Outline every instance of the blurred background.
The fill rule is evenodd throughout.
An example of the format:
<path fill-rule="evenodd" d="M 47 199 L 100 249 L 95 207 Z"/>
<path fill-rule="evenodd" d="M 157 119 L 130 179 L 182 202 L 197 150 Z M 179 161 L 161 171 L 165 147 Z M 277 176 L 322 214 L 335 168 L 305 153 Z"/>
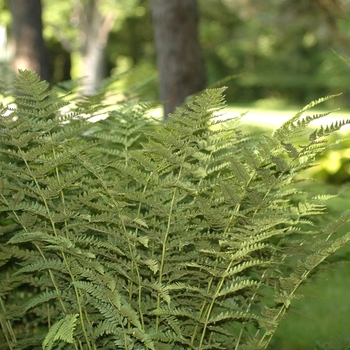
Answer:
<path fill-rule="evenodd" d="M 343 118 L 348 118 L 350 106 L 350 37 L 350 0 L 197 0 L 87 0 L 0 0 L 0 65 L 14 70 L 27 68 L 36 71 L 42 78 L 54 84 L 71 79 L 84 78 L 86 94 L 96 93 L 104 78 L 119 76 L 118 89 L 125 91 L 137 85 L 144 87 L 138 90 L 140 100 L 174 101 L 168 112 L 185 100 L 188 95 L 194 94 L 205 87 L 227 85 L 227 100 L 230 113 L 239 113 L 248 109 L 255 113 L 255 126 L 250 126 L 250 132 L 277 125 L 274 121 L 284 121 L 287 116 L 291 117 L 307 103 L 326 95 L 342 93 L 338 98 L 329 100 L 322 106 L 326 109 L 341 108 Z M 327 265 L 312 287 L 305 287 L 306 298 L 297 301 L 274 339 L 273 349 L 291 350 L 326 349 L 350 349 L 349 327 L 350 307 L 349 298 L 350 282 L 349 249 L 345 249 L 330 263 L 337 264 L 336 269 L 329 269 Z M 350 143 L 347 132 L 336 134 L 333 141 L 345 140 L 320 158 L 319 163 L 308 175 L 321 181 L 308 183 L 308 190 L 315 194 L 330 193 L 340 195 L 330 201 L 330 215 L 337 215 L 343 210 L 350 208 Z"/>
<path fill-rule="evenodd" d="M 275 107 L 300 106 L 324 95 L 342 92 L 343 96 L 336 100 L 337 107 L 350 108 L 349 67 L 337 55 L 350 57 L 350 1 L 344 0 L 197 0 L 197 9 L 199 18 L 198 33 L 205 64 L 206 87 L 233 75 L 232 80 L 224 83 L 229 86 L 227 93 L 228 104 L 252 104 Z M 30 60 L 30 50 L 24 47 L 31 39 L 23 40 L 18 34 L 20 26 L 24 24 L 28 15 L 32 20 L 42 12 L 42 31 L 44 42 L 36 41 L 34 50 L 41 55 L 41 76 L 52 83 L 88 75 L 97 84 L 102 78 L 131 70 L 123 79 L 122 83 L 126 88 L 142 81 L 149 81 L 145 99 L 158 99 L 158 77 L 156 59 L 157 55 L 153 32 L 152 13 L 152 6 L 160 6 L 155 0 L 0 0 L 0 60 L 2 65 L 11 65 L 15 70 L 23 65 L 25 59 Z M 177 19 L 180 27 L 184 17 L 180 15 Z M 168 0 L 164 2 L 173 3 L 177 0 Z M 90 58 L 98 56 L 95 62 Z"/>

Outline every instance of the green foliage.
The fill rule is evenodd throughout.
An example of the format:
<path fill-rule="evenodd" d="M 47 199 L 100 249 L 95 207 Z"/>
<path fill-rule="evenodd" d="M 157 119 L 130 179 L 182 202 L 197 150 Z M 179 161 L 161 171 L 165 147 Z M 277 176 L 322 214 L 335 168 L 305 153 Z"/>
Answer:
<path fill-rule="evenodd" d="M 302 118 L 303 110 L 269 136 L 246 135 L 239 130 L 239 118 L 224 124 L 216 118 L 224 106 L 224 88 L 207 90 L 185 108 L 179 108 L 164 125 L 156 126 L 144 116 L 152 104 L 136 104 L 131 101 L 116 106 L 104 121 L 97 122 L 93 128 L 85 119 L 104 109 L 104 94 L 75 100 L 71 109 L 66 97 L 60 97 L 33 73 L 26 71 L 19 73 L 15 95 L 16 109 L 4 109 L 1 119 L 0 210 L 0 259 L 1 265 L 0 308 L 1 339 L 11 349 L 50 349 L 54 347 L 69 349 L 265 349 L 301 286 L 318 265 L 350 240 L 349 234 L 334 238 L 332 234 L 350 218 L 350 211 L 316 229 L 316 216 L 324 213 L 326 196 L 311 197 L 301 191 L 299 173 L 313 164 L 315 157 L 327 147 L 325 136 L 342 126 L 336 125 L 310 133 L 307 143 L 299 144 L 299 138 L 313 118 Z"/>
<path fill-rule="evenodd" d="M 350 158 L 350 150 L 349 152 L 350 144 L 349 139 L 345 133 L 340 134 L 331 135 L 331 139 L 336 145 L 323 153 L 318 162 L 318 166 L 308 171 L 309 176 L 328 183 L 333 184 L 347 184 L 350 179 L 350 170 L 349 166 Z"/>
<path fill-rule="evenodd" d="M 328 343 L 317 342 L 315 349 L 316 350 L 344 350 L 349 349 L 350 345 L 350 339 L 348 338 L 344 339 L 336 339 L 335 341 Z"/>

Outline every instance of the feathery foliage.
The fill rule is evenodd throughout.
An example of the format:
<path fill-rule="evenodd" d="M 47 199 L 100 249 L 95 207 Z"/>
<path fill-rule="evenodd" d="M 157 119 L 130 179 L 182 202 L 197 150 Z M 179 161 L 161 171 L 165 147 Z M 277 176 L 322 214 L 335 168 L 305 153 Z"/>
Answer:
<path fill-rule="evenodd" d="M 116 106 L 104 121 L 97 122 L 92 129 L 86 119 L 103 109 L 104 94 L 78 100 L 72 110 L 65 96 L 60 97 L 33 73 L 21 71 L 16 82 L 15 109 L 4 108 L 0 121 L 0 244 L 0 310 L 1 340 L 8 349 L 163 349 L 265 349 L 302 284 L 320 263 L 350 240 L 350 234 L 333 239 L 333 233 L 350 218 L 350 211 L 321 227 L 316 227 L 316 216 L 325 213 L 325 197 L 302 194 L 299 186 L 301 171 L 312 166 L 316 156 L 328 146 L 326 136 L 350 122 L 338 123 L 310 132 L 308 144 L 300 144 L 300 135 L 308 132 L 307 126 L 313 120 L 323 116 L 303 117 L 305 110 L 326 99 L 321 99 L 308 106 L 269 136 L 244 135 L 239 127 L 239 118 L 221 123 L 216 117 L 225 105 L 224 88 L 207 90 L 186 107 L 178 109 L 164 125 L 156 126 L 144 114 L 155 105 L 125 102 Z"/>

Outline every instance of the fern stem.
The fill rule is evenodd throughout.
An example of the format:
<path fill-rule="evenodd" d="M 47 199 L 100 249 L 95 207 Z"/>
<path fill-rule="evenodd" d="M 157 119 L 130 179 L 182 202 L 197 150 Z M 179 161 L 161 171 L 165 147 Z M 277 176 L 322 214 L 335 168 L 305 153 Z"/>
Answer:
<path fill-rule="evenodd" d="M 208 308 L 206 312 L 206 317 L 202 332 L 202 333 L 198 349 L 200 350 L 202 348 L 208 325 L 211 313 L 216 301 L 216 299 L 218 295 L 221 290 L 224 283 L 226 279 L 226 277 L 222 277 L 220 281 L 217 286 L 216 291 Z M 235 208 L 235 209 L 231 215 L 228 223 L 226 226 L 225 234 L 227 234 L 227 231 L 231 224 L 236 212 L 238 212 L 241 204 L 237 204 Z M 226 276 L 229 271 L 236 260 L 232 259 L 231 260 L 225 271 L 224 276 Z M 249 183 L 252 179 L 252 177 L 249 181 Z M 213 276 L 212 279 L 213 281 Z"/>
<path fill-rule="evenodd" d="M 48 269 L 48 270 L 50 277 L 52 283 L 58 296 L 59 296 L 59 300 L 63 311 L 64 313 L 68 313 L 67 312 L 66 308 L 60 296 L 60 291 L 57 285 L 53 274 L 51 269 Z M 36 248 L 45 262 L 47 261 L 47 260 L 44 254 L 39 246 L 35 243 L 33 243 Z"/>
<path fill-rule="evenodd" d="M 10 350 L 14 349 L 13 348 L 10 340 L 8 336 L 8 332 L 12 340 L 12 342 L 17 342 L 16 336 L 14 332 L 11 324 L 9 320 L 6 319 L 6 317 L 0 317 L 0 322 L 2 330 L 3 328 L 3 333 L 5 337 L 7 344 Z M 6 313 L 6 312 L 2 297 L 0 297 L 0 300 L 1 306 L 4 312 L 5 315 Z M 5 323 L 4 321 L 5 319 Z"/>
<path fill-rule="evenodd" d="M 163 274 L 165 263 L 166 250 L 166 246 L 169 234 L 170 234 L 171 222 L 174 206 L 177 193 L 177 189 L 175 188 L 173 192 L 168 215 L 167 226 L 166 230 L 162 244 L 162 253 L 160 266 L 159 271 L 159 283 L 161 286 L 163 279 Z M 179 181 L 182 175 L 183 167 L 187 154 L 188 145 L 191 140 L 190 141 L 189 139 L 187 144 L 184 148 L 182 159 L 182 162 L 179 168 L 178 173 L 177 180 L 175 181 Z M 160 316 L 158 314 L 156 317 L 156 326 L 155 328 L 157 332 L 159 329 Z M 157 300 L 157 309 L 161 308 L 160 307 L 161 299 L 160 293 L 158 293 Z"/>
<path fill-rule="evenodd" d="M 318 260 L 311 265 L 307 267 L 307 268 L 302 274 L 299 278 L 293 289 L 288 296 L 289 303 L 293 298 L 296 292 L 301 286 L 305 281 L 313 270 L 328 258 L 334 251 L 338 249 L 350 240 L 350 235 L 348 232 L 347 237 L 344 237 L 344 242 L 335 242 L 329 247 L 323 250 L 316 252 L 319 256 Z M 267 347 L 271 340 L 279 324 L 279 320 L 281 320 L 287 311 L 289 307 L 286 303 L 283 303 L 279 310 L 278 314 L 274 317 L 271 323 L 274 325 L 273 330 L 268 330 L 270 331 L 264 333 L 260 340 L 259 345 L 263 344 L 266 338 L 265 346 Z M 324 240 L 328 242 L 330 235 Z M 314 255 L 314 253 L 310 255 Z M 341 240 L 341 238 L 338 239 Z"/>
<path fill-rule="evenodd" d="M 23 155 L 21 148 L 18 147 L 18 149 L 21 154 L 22 158 L 24 161 L 28 171 L 34 182 L 40 194 L 44 204 L 55 236 L 58 237 L 58 234 L 55 225 L 54 221 L 52 218 L 51 210 L 49 208 L 46 198 L 42 192 L 40 186 L 29 165 L 27 161 Z M 77 287 L 73 286 L 75 293 L 78 306 L 81 325 L 85 339 L 86 339 L 87 345 L 89 350 L 92 350 L 89 339 L 86 332 L 84 321 L 80 299 L 79 293 Z M 71 271 L 65 252 L 61 251 L 62 257 L 64 261 L 65 265 L 70 276 L 72 281 L 74 282 L 74 276 Z M 49 270 L 50 276 L 53 283 L 57 292 L 58 292 L 58 288 L 53 277 L 51 270 Z M 64 312 L 66 312 L 64 305 L 61 299 L 60 299 Z M 41 253 L 42 257 L 46 259 L 38 246 L 37 247 Z"/>
<path fill-rule="evenodd" d="M 238 213 L 238 212 L 240 208 L 240 203 L 237 203 L 235 207 L 225 228 L 224 232 L 224 236 L 227 236 L 228 230 L 231 225 L 236 213 Z M 208 315 L 208 308 L 204 314 L 204 312 L 205 309 L 208 304 L 208 301 L 204 300 L 201 308 L 199 314 L 199 318 L 202 318 L 205 313 L 206 314 Z M 191 346 L 195 345 L 194 344 L 195 339 L 197 335 L 199 326 L 198 323 L 197 323 L 194 329 L 193 333 L 191 337 Z M 211 276 L 210 280 L 207 287 L 207 292 L 209 293 L 214 281 L 215 277 Z M 218 264 L 216 264 L 214 269 L 215 271 L 218 265 Z M 217 256 L 216 260 L 217 262 L 219 258 Z M 203 339 L 203 334 L 202 337 Z"/>
<path fill-rule="evenodd" d="M 87 346 L 89 350 L 93 350 L 86 330 L 84 317 L 83 313 L 83 309 L 80 300 L 81 295 L 78 289 L 74 284 L 75 280 L 74 274 L 72 272 L 68 262 L 65 254 L 62 251 L 62 255 L 64 259 L 67 270 L 70 276 L 73 283 L 73 287 L 76 298 L 79 314 L 80 321 L 82 329 Z"/>
<path fill-rule="evenodd" d="M 54 287 L 61 305 L 62 306 L 62 310 L 67 314 L 66 309 L 62 300 L 59 293 L 60 293 L 54 277 L 52 273 L 51 269 L 48 269 L 48 272 L 52 283 Z M 45 260 L 46 262 L 46 258 L 40 247 L 35 243 L 32 244 L 36 247 L 36 248 L 40 254 L 44 261 Z M 21 221 L 16 212 L 14 211 L 12 211 L 13 214 L 17 221 L 20 223 Z M 28 229 L 24 226 L 22 225 L 23 228 L 25 232 L 28 232 Z M 9 206 L 9 204 L 3 196 L 1 195 L 7 205 Z"/>
<path fill-rule="evenodd" d="M 85 327 L 82 307 L 80 301 L 81 295 L 82 295 L 80 291 L 74 286 L 74 289 L 76 297 L 78 307 L 79 311 L 80 323 L 81 321 L 82 328 L 89 350 L 91 349 L 90 343 Z M 76 281 L 74 275 L 71 270 L 68 262 L 64 253 L 62 251 L 62 255 L 64 259 L 66 266 L 68 272 L 71 278 L 72 282 Z M 60 190 L 60 196 L 64 213 L 66 217 L 66 213 L 67 215 L 66 208 L 64 194 L 62 190 Z M 58 183 L 61 184 L 61 180 L 58 167 L 56 166 L 55 168 L 56 176 Z M 69 237 L 67 227 L 67 219 L 65 219 L 64 223 L 66 235 L 66 238 L 69 239 Z M 84 309 L 84 311 L 85 317 L 88 323 L 92 323 L 89 319 L 88 312 L 87 314 L 86 309 Z M 52 150 L 55 161 L 57 161 L 57 158 L 55 148 L 53 144 Z M 52 136 L 50 133 L 50 138 L 52 142 Z"/>
<path fill-rule="evenodd" d="M 139 285 L 141 285 L 141 277 L 132 247 L 133 246 L 130 240 L 127 236 L 127 232 L 124 220 L 120 212 L 118 204 L 113 196 L 109 190 L 107 185 L 102 177 L 95 171 L 95 167 L 91 165 L 88 161 L 81 156 L 77 155 L 73 155 L 81 162 L 83 166 L 97 178 L 106 192 L 109 196 L 112 201 L 114 208 L 115 208 L 119 218 L 120 219 L 123 232 L 127 238 L 129 251 L 130 253 L 132 268 L 135 266 L 138 279 Z M 140 311 L 141 324 L 143 324 L 143 315 Z M 127 341 L 126 338 L 126 334 L 124 331 L 124 336 L 125 346 Z M 130 330 L 130 320 L 128 320 L 128 327 Z M 123 329 L 125 327 L 121 324 Z M 130 288 L 129 291 L 130 294 Z"/>
<path fill-rule="evenodd" d="M 51 280 L 54 287 L 63 311 L 66 315 L 68 313 L 66 308 L 60 295 L 60 291 L 57 285 L 51 269 L 48 269 L 49 275 Z M 36 244 L 34 243 L 35 246 L 44 260 L 46 261 L 46 258 L 40 247 Z M 77 350 L 77 345 L 75 339 L 74 341 L 74 345 Z M 93 350 L 90 348 L 89 346 L 89 350 Z"/>
<path fill-rule="evenodd" d="M 223 285 L 226 278 L 221 278 L 221 279 L 216 289 L 216 291 L 213 297 L 211 302 L 208 306 L 208 308 L 206 312 L 206 317 L 202 332 L 201 338 L 199 343 L 198 350 L 201 350 L 202 348 L 208 325 L 209 320 L 211 313 L 216 301 L 216 299 Z M 226 272 L 228 272 L 232 265 L 233 261 L 229 264 L 229 266 L 226 270 Z"/>
<path fill-rule="evenodd" d="M 51 322 L 50 307 L 49 303 L 47 303 L 46 306 L 47 317 L 48 325 L 49 330 L 51 327 Z M 48 287 L 47 288 L 46 286 L 45 291 L 48 296 Z"/>
<path fill-rule="evenodd" d="M 177 192 L 176 188 L 173 192 L 173 194 L 171 202 L 170 207 L 167 224 L 167 227 L 162 244 L 162 254 L 160 266 L 159 271 L 159 280 L 158 280 L 160 285 L 162 284 L 164 267 L 165 266 L 166 246 L 166 245 L 170 231 L 172 214 L 176 196 Z M 161 298 L 160 294 L 158 292 L 157 301 L 157 309 L 159 309 L 160 308 Z M 159 323 L 160 317 L 161 316 L 157 315 L 156 320 L 156 326 L 155 328 L 157 332 L 159 329 Z M 180 168 L 180 172 L 181 174 L 181 170 Z"/>
<path fill-rule="evenodd" d="M 139 313 L 141 321 L 142 329 L 145 330 L 145 327 L 143 314 L 142 309 L 142 288 L 141 277 L 138 269 L 135 270 L 137 270 L 138 284 L 138 303 Z M 133 284 L 132 280 L 130 283 L 129 290 L 129 299 L 130 305 L 132 304 Z M 148 178 L 146 183 L 143 189 L 142 194 L 146 192 L 149 182 L 153 174 L 154 173 L 151 173 Z M 141 208 L 141 202 L 140 202 L 138 207 L 137 216 L 139 218 L 140 218 Z M 135 232 L 136 237 L 138 233 L 138 228 L 136 228 Z M 133 273 L 134 266 L 134 262 L 132 262 L 132 271 Z M 126 159 L 126 164 L 127 162 L 127 157 Z"/>

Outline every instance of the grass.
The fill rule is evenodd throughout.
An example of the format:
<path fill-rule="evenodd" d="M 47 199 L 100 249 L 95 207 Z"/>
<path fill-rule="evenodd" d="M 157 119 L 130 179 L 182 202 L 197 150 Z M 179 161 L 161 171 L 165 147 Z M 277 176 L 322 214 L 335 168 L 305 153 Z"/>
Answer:
<path fill-rule="evenodd" d="M 304 106 L 300 106 L 291 108 L 262 108 L 253 104 L 248 106 L 236 105 L 229 105 L 225 110 L 226 115 L 229 117 L 237 116 L 243 113 L 247 112 L 243 119 L 243 123 L 260 127 L 274 129 L 280 126 L 286 121 L 294 116 Z M 324 113 L 334 110 L 330 115 L 318 121 L 312 122 L 312 126 L 316 126 L 327 124 L 342 119 L 350 119 L 350 111 L 341 109 L 337 110 L 335 106 L 334 108 L 324 109 L 316 108 L 318 109 L 311 109 L 312 115 Z M 342 128 L 341 133 L 350 132 L 350 127 L 348 126 Z M 310 112 L 305 115 L 310 115 Z"/>

